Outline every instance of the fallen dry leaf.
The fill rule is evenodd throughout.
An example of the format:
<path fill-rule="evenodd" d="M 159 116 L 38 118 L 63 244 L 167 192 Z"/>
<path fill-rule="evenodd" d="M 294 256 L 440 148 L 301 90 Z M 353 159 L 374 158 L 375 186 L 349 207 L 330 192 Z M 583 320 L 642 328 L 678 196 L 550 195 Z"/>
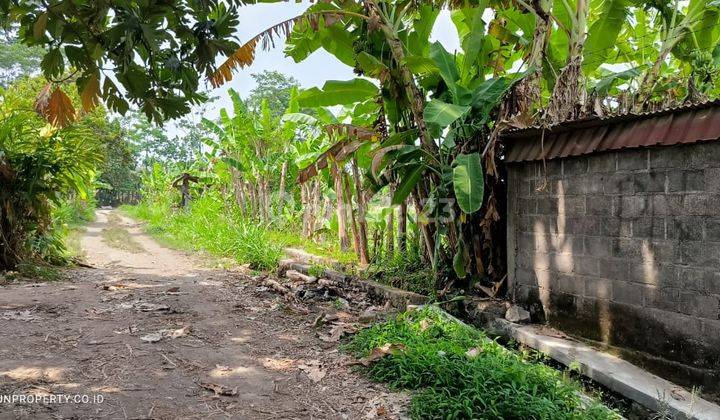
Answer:
<path fill-rule="evenodd" d="M 401 344 L 393 344 L 387 343 L 380 347 L 373 349 L 371 353 L 367 356 L 360 359 L 360 363 L 365 366 L 369 366 L 371 363 L 381 359 L 390 354 L 394 355 L 399 353 L 405 350 L 405 346 Z"/>
<path fill-rule="evenodd" d="M 158 342 L 165 338 L 169 338 L 174 339 L 186 336 L 192 331 L 192 327 L 189 325 L 182 328 L 173 330 L 165 329 L 154 332 L 141 337 L 140 338 L 141 340 L 146 342 L 153 343 Z"/>
<path fill-rule="evenodd" d="M 170 338 L 174 338 L 173 339 L 181 337 L 188 335 L 191 332 L 192 328 L 190 324 L 186 326 L 179 329 L 171 330 L 170 329 L 168 334 Z M 167 331 L 169 330 L 165 330 L 163 331 Z"/>
<path fill-rule="evenodd" d="M 223 385 L 201 381 L 199 384 L 201 387 L 214 392 L 215 395 L 226 396 L 233 396 L 237 395 L 238 391 L 237 392 L 237 387 L 233 388 L 230 388 Z"/>
<path fill-rule="evenodd" d="M 38 319 L 38 317 L 32 314 L 30 310 L 24 310 L 22 311 L 7 311 L 2 314 L 2 319 L 9 320 L 30 321 L 34 321 Z"/>
<path fill-rule="evenodd" d="M 346 323 L 337 321 L 333 323 L 333 324 L 328 335 L 322 335 L 319 337 L 322 341 L 329 342 L 337 342 L 347 333 L 353 333 L 357 331 L 357 327 L 351 324 Z"/>
<path fill-rule="evenodd" d="M 317 360 L 310 360 L 298 365 L 298 368 L 306 373 L 310 379 L 314 382 L 318 382 L 326 376 L 327 372 L 321 368 L 321 363 Z"/>
<path fill-rule="evenodd" d="M 106 290 L 113 291 L 128 288 L 131 286 L 120 283 L 115 283 L 117 284 L 103 285 L 101 289 Z"/>
<path fill-rule="evenodd" d="M 425 318 L 420 321 L 420 331 L 424 331 L 428 329 L 430 324 L 430 322 L 429 320 Z"/>
<path fill-rule="evenodd" d="M 674 388 L 670 391 L 671 395 L 675 400 L 684 401 L 686 400 L 686 398 L 683 394 L 684 390 L 680 388 Z"/>
<path fill-rule="evenodd" d="M 144 336 L 140 337 L 140 340 L 146 342 L 153 343 L 161 341 L 164 337 L 161 331 L 157 332 L 156 332 L 148 334 Z"/>
<path fill-rule="evenodd" d="M 468 359 L 473 359 L 479 355 L 483 350 L 481 347 L 476 347 L 470 349 L 465 352 L 466 357 L 470 358 Z"/>

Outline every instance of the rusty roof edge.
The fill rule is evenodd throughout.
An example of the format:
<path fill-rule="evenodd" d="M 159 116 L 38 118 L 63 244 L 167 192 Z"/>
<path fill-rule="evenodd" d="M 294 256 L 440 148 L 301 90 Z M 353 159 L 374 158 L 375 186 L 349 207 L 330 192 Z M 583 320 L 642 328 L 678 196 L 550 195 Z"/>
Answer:
<path fill-rule="evenodd" d="M 689 104 L 677 107 L 663 109 L 658 111 L 654 111 L 641 113 L 632 113 L 622 114 L 605 117 L 593 116 L 571 121 L 567 121 L 545 128 L 539 126 L 535 126 L 523 128 L 517 128 L 500 131 L 499 135 L 501 140 L 514 140 L 537 136 L 544 131 L 547 134 L 557 134 L 574 130 L 592 128 L 620 123 L 627 123 L 641 120 L 657 118 L 670 114 L 675 114 L 689 112 L 716 107 L 720 107 L 720 99 L 715 100 Z"/>

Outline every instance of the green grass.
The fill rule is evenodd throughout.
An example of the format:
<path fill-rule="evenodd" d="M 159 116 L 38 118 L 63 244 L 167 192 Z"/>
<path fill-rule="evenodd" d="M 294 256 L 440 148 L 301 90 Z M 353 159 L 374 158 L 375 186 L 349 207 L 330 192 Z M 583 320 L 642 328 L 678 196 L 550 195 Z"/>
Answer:
<path fill-rule="evenodd" d="M 276 268 L 280 259 L 284 257 L 283 248 L 290 247 L 301 248 L 307 252 L 332 259 L 343 265 L 348 265 L 357 261 L 354 253 L 341 251 L 334 241 L 323 243 L 317 243 L 306 239 L 292 229 L 274 229 L 270 226 L 264 226 L 255 221 L 243 219 L 232 205 L 225 209 L 225 203 L 215 195 L 208 194 L 192 202 L 188 211 L 172 210 L 169 202 L 153 203 L 143 203 L 133 206 L 122 206 L 121 210 L 130 216 L 147 222 L 146 230 L 157 239 L 170 247 L 187 250 L 200 250 L 219 257 L 230 257 L 242 264 L 250 264 L 252 269 L 271 270 Z"/>
<path fill-rule="evenodd" d="M 417 252 L 413 252 L 413 250 L 409 250 L 404 253 L 398 253 L 391 257 L 380 260 L 371 264 L 366 275 L 370 279 L 402 289 L 414 292 L 428 296 L 433 296 L 438 288 L 436 283 L 437 279 L 436 273 L 426 263 L 422 262 Z"/>
<path fill-rule="evenodd" d="M 103 229 L 101 232 L 101 236 L 108 245 L 115 248 L 133 253 L 141 253 L 145 251 L 142 245 L 133 239 L 129 232 L 124 228 L 120 224 L 122 220 L 117 214 L 111 213 L 108 217 L 108 227 Z"/>
<path fill-rule="evenodd" d="M 236 211 L 227 209 L 224 202 L 214 195 L 206 195 L 192 202 L 188 211 L 170 209 L 169 203 L 142 203 L 136 206 L 123 206 L 122 210 L 133 217 L 147 222 L 147 231 L 162 242 L 172 247 L 187 250 L 201 250 L 215 256 L 232 258 L 241 264 L 249 264 L 251 268 L 261 270 L 271 270 L 276 268 L 280 259 L 283 255 L 282 246 L 274 241 L 263 227 L 252 221 L 243 220 Z"/>
<path fill-rule="evenodd" d="M 366 357 L 374 349 L 389 343 L 404 346 L 404 350 L 380 359 L 365 369 L 373 380 L 389 383 L 392 388 L 415 390 L 410 407 L 411 418 L 419 419 L 617 419 L 618 415 L 598 402 L 585 407 L 578 394 L 582 388 L 566 375 L 542 364 L 538 356 L 509 350 L 486 337 L 482 332 L 447 318 L 437 310 L 428 308 L 420 311 L 405 312 L 388 321 L 360 331 L 345 348 L 358 357 Z M 479 352 L 475 357 L 466 355 L 467 350 L 477 348 Z"/>

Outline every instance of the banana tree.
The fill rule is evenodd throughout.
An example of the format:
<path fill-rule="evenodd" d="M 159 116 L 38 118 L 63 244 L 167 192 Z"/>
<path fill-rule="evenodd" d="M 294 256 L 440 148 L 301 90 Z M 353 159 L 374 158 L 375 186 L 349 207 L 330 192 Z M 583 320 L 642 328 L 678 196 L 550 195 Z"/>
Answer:
<path fill-rule="evenodd" d="M 368 153 L 366 145 L 379 139 L 380 134 L 368 128 L 377 106 L 371 99 L 348 109 L 338 119 L 323 107 L 315 108 L 317 117 L 304 114 L 288 114 L 283 118 L 295 121 L 311 128 L 318 138 L 321 138 L 322 147 L 304 156 L 304 162 L 297 162 L 302 169 L 298 173 L 297 181 L 302 185 L 319 182 L 317 176 L 329 175 L 335 195 L 338 226 L 338 238 L 343 251 L 349 247 L 347 232 L 348 224 L 352 230 L 355 250 L 361 264 L 367 264 L 369 260 L 368 252 L 366 212 L 367 200 L 362 183 L 361 171 L 358 165 L 357 152 L 362 149 L 364 154 Z M 299 96 L 299 104 L 303 106 L 316 106 L 322 103 L 351 102 L 355 99 L 377 94 L 377 87 L 361 78 L 346 82 L 330 81 L 322 89 L 314 88 L 302 92 Z M 345 86 L 345 94 L 338 94 L 338 86 Z M 352 199 L 354 195 L 357 206 L 357 212 L 353 211 Z"/>
<path fill-rule="evenodd" d="M 273 117 L 265 102 L 261 107 L 260 114 L 255 114 L 248 110 L 240 97 L 234 90 L 230 90 L 233 106 L 233 117 L 229 115 L 226 109 L 221 109 L 219 123 L 204 119 L 203 123 L 218 139 L 207 139 L 207 142 L 226 164 L 230 165 L 236 201 L 243 215 L 269 222 L 274 215 L 272 209 L 272 184 L 277 183 L 284 187 L 282 176 L 278 178 L 275 168 L 282 165 L 283 155 L 289 141 L 294 134 L 291 127 L 279 123 L 278 119 Z M 284 199 L 276 200 L 278 206 L 282 205 Z"/>

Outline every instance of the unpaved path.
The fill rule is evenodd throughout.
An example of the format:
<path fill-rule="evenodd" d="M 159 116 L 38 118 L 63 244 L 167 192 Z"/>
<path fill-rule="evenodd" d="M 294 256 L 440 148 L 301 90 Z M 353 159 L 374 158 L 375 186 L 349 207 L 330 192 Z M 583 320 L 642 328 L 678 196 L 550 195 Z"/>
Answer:
<path fill-rule="evenodd" d="M 318 310 L 297 311 L 242 273 L 208 269 L 190 256 L 164 248 L 144 234 L 136 224 L 112 211 L 99 211 L 97 221 L 89 226 L 81 242 L 89 263 L 97 269 L 72 269 L 67 282 L 23 284 L 0 287 L 0 419 L 13 418 L 203 419 L 208 418 L 354 418 L 394 416 L 403 404 L 404 398 L 362 378 L 347 367 L 350 358 L 338 350 L 337 344 L 320 341 L 313 323 Z M 145 251 L 123 250 L 109 246 L 101 232 L 109 227 L 109 215 Z M 45 397 L 42 403 L 10 402 L 13 395 L 17 398 L 30 396 Z M 71 401 L 53 404 L 51 396 L 68 395 Z M 217 395 L 205 387 L 218 386 L 218 392 L 236 395 Z M 146 342 L 160 337 L 160 330 L 166 330 L 160 342 Z"/>

